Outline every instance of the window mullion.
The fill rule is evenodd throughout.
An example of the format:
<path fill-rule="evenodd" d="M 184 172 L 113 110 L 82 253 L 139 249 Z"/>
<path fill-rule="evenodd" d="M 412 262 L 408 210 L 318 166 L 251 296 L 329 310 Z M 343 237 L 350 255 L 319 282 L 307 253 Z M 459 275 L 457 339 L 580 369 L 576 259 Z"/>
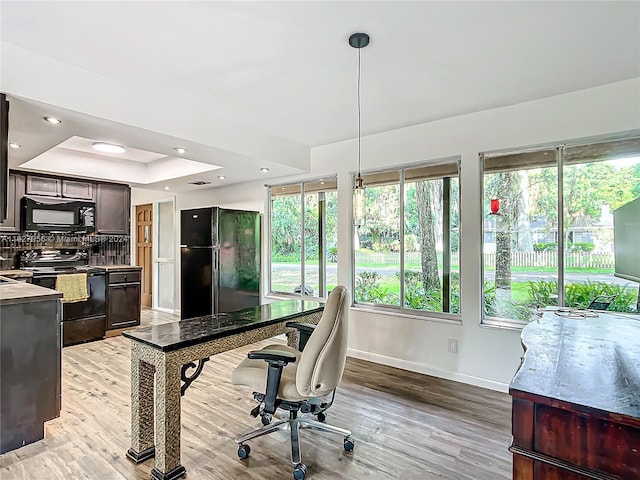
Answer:
<path fill-rule="evenodd" d="M 564 181 L 563 176 L 564 171 L 563 156 L 564 146 L 560 146 L 556 148 L 557 173 L 558 183 L 557 187 L 558 205 L 558 249 L 558 306 L 564 306 L 564 276 L 565 254 L 564 214 L 564 198 L 563 194 L 564 190 L 563 185 Z"/>
<path fill-rule="evenodd" d="M 405 288 L 405 275 L 404 271 L 405 263 L 405 240 L 404 236 L 405 224 L 404 208 L 405 200 L 405 183 L 404 185 L 405 169 L 400 170 L 399 191 L 400 199 L 399 203 L 400 235 L 400 308 L 401 310 L 405 309 L 405 296 L 404 292 Z"/>
<path fill-rule="evenodd" d="M 268 280 L 268 289 L 270 293 L 274 292 L 272 282 L 272 265 L 273 261 L 272 256 L 272 245 L 273 239 L 272 222 L 273 206 L 272 189 L 270 186 L 268 189 L 267 216 L 267 224 L 264 232 L 268 232 L 269 238 L 267 249 L 267 258 L 269 263 Z"/>
<path fill-rule="evenodd" d="M 306 272 L 305 257 L 305 196 L 305 186 L 303 182 L 301 185 L 301 291 L 300 295 L 303 296 L 305 295 L 305 276 Z"/>
<path fill-rule="evenodd" d="M 318 252 L 319 260 L 318 258 L 319 278 L 319 296 L 324 298 L 327 296 L 326 277 L 326 197 L 325 192 L 318 192 L 318 236 L 319 234 L 318 243 Z"/>
<path fill-rule="evenodd" d="M 450 235 L 450 191 L 451 181 L 450 177 L 445 177 L 442 179 L 443 185 L 443 200 L 442 204 L 443 214 L 443 273 L 442 296 L 442 306 L 443 312 L 450 312 L 450 282 L 451 260 Z"/>

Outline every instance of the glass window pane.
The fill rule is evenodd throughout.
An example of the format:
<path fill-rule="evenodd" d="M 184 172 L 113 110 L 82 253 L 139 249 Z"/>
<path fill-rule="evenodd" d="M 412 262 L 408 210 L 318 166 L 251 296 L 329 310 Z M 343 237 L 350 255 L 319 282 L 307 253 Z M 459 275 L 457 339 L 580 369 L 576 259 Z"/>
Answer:
<path fill-rule="evenodd" d="M 157 307 L 166 309 L 173 310 L 174 306 L 174 292 L 173 288 L 174 282 L 174 264 L 166 262 L 157 262 L 156 265 L 158 288 L 155 294 L 157 298 Z"/>
<path fill-rule="evenodd" d="M 325 192 L 325 217 L 326 253 L 325 251 L 326 264 L 325 281 L 327 292 L 331 291 L 338 284 L 337 273 L 338 249 L 338 195 L 336 190 Z"/>
<path fill-rule="evenodd" d="M 320 236 L 321 229 L 319 223 L 322 219 L 319 213 L 320 198 L 324 201 L 324 192 L 305 193 L 305 223 L 304 227 L 305 231 L 305 272 L 304 276 L 305 282 L 305 294 L 313 296 L 322 296 L 323 292 L 320 291 L 320 286 L 319 275 L 323 265 L 320 253 L 322 242 Z"/>
<path fill-rule="evenodd" d="M 285 187 L 272 187 L 271 210 L 271 291 L 293 293 L 301 287 L 301 215 L 301 188 L 299 184 Z M 288 191 L 286 195 L 275 195 L 284 190 Z"/>
<path fill-rule="evenodd" d="M 458 225 L 459 221 L 458 204 L 458 178 L 433 178 L 432 174 L 436 174 L 448 166 L 447 173 L 457 170 L 457 164 L 439 165 L 437 170 L 429 170 L 429 166 L 405 171 L 405 178 L 422 178 L 422 181 L 405 182 L 404 279 L 404 308 L 436 312 L 460 313 L 458 253 Z"/>
<path fill-rule="evenodd" d="M 621 158 L 614 158 L 608 155 L 608 144 L 596 145 L 570 149 L 569 162 L 563 166 L 564 229 L 565 263 L 564 302 L 566 307 L 579 308 L 594 308 L 622 312 L 637 312 L 638 283 L 615 276 L 615 254 L 625 249 L 636 252 L 633 258 L 637 258 L 637 234 L 633 240 L 633 245 L 621 234 L 615 235 L 614 213 L 618 208 L 629 205 L 640 196 L 640 156 Z M 640 207 L 636 219 L 640 234 Z M 640 147 L 636 142 L 637 151 L 640 155 Z M 601 305 L 591 303 L 597 300 Z"/>
<path fill-rule="evenodd" d="M 400 202 L 399 171 L 380 174 L 378 184 L 374 186 L 367 185 L 365 181 L 366 193 L 366 220 L 364 225 L 357 228 L 355 232 L 354 244 L 355 248 L 355 302 L 394 305 L 400 306 Z"/>
<path fill-rule="evenodd" d="M 499 173 L 484 173 L 484 239 L 483 243 L 484 299 L 484 314 L 488 316 L 520 321 L 529 321 L 538 307 L 557 305 L 558 295 L 557 213 L 558 209 L 557 194 L 557 166 L 549 165 L 548 156 L 542 155 L 538 168 L 535 164 L 520 165 L 517 156 L 513 154 L 515 169 L 502 164 Z M 532 156 L 531 152 L 522 155 Z"/>
<path fill-rule="evenodd" d="M 158 214 L 157 218 L 158 224 L 158 250 L 157 257 L 162 258 L 173 258 L 174 254 L 174 244 L 175 240 L 173 224 L 174 219 L 173 202 L 160 202 L 158 205 Z"/>

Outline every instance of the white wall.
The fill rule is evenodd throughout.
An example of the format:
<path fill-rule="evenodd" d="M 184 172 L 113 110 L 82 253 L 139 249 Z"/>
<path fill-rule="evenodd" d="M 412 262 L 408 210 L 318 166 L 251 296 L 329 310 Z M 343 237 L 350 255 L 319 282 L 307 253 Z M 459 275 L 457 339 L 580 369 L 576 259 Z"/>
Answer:
<path fill-rule="evenodd" d="M 482 237 L 481 176 L 478 152 L 533 146 L 640 129 L 640 78 L 540 100 L 456 117 L 368 136 L 362 139 L 362 171 L 456 156 L 461 156 L 461 261 L 461 303 L 462 323 L 379 313 L 360 308 L 352 308 L 349 346 L 351 355 L 412 370 L 505 391 L 519 363 L 521 354 L 520 331 L 481 326 L 481 243 Z M 311 149 L 312 167 L 307 179 L 330 174 L 338 174 L 339 221 L 338 248 L 338 282 L 351 286 L 350 250 L 351 246 L 351 174 L 356 168 L 356 141 L 350 140 Z M 178 195 L 178 209 L 209 205 L 265 211 L 266 198 L 263 183 L 253 183 Z M 452 354 L 447 351 L 447 338 L 458 339 L 458 354 Z M 263 277 L 268 277 L 265 267 Z"/>

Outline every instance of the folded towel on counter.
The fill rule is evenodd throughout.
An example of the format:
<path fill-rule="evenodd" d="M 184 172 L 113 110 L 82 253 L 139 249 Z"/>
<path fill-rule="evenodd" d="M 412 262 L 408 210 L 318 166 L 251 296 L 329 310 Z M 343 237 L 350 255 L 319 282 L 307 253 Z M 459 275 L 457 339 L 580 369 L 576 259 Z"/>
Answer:
<path fill-rule="evenodd" d="M 76 274 L 63 274 L 57 275 L 55 289 L 63 294 L 62 303 L 68 303 L 77 302 L 87 300 L 89 296 L 87 285 L 87 273 L 78 273 Z"/>

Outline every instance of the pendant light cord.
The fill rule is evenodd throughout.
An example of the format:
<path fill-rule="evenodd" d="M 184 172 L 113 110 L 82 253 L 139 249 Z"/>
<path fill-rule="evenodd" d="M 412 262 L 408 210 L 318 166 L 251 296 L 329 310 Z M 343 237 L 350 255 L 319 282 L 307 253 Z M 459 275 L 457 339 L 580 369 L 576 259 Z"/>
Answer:
<path fill-rule="evenodd" d="M 361 62 L 361 48 L 358 48 L 358 61 L 357 84 L 357 105 L 358 127 L 358 132 L 357 130 L 358 138 L 358 177 L 361 177 L 361 111 L 360 88 Z"/>

